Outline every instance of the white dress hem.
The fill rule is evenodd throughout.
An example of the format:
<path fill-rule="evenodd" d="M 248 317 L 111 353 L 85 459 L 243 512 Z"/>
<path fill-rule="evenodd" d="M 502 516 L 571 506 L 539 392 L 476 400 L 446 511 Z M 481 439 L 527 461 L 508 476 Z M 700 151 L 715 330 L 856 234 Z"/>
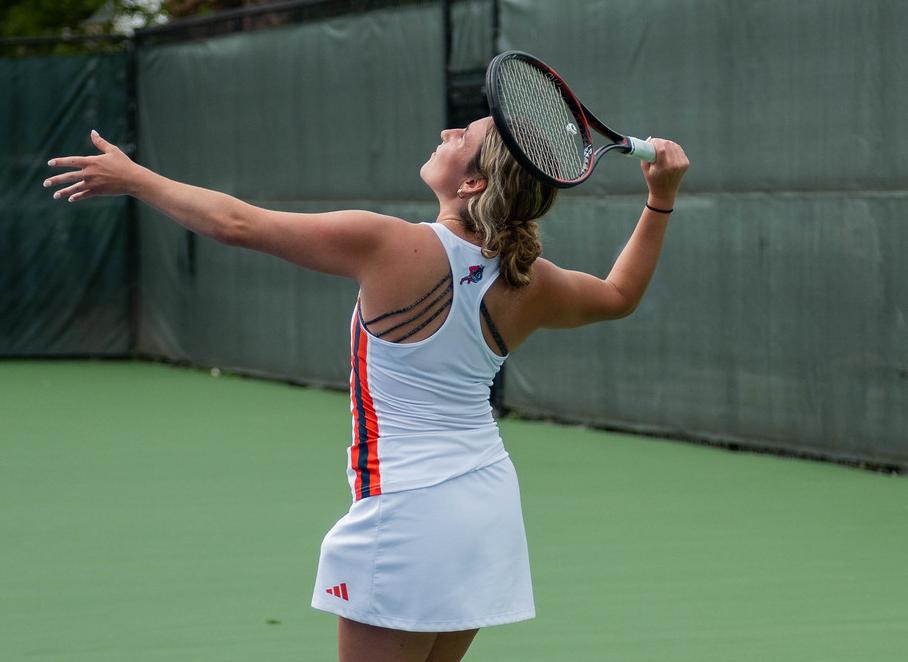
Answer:
<path fill-rule="evenodd" d="M 459 631 L 475 629 L 518 622 L 535 618 L 535 610 L 511 612 L 491 615 L 481 618 L 450 621 L 417 621 L 402 619 L 371 613 L 364 613 L 351 609 L 342 603 L 319 600 L 313 599 L 311 604 L 313 608 L 340 616 L 358 622 L 376 626 L 399 630 L 417 632 L 438 632 Z"/>

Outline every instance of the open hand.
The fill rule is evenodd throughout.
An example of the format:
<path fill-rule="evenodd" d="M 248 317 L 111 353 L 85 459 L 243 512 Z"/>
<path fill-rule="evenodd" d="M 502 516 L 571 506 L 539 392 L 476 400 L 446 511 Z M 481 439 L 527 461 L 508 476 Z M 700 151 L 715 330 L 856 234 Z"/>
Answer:
<path fill-rule="evenodd" d="M 56 157 L 47 162 L 50 167 L 76 169 L 51 177 L 44 181 L 44 187 L 52 187 L 64 184 L 70 185 L 55 192 L 53 198 L 58 199 L 67 198 L 70 203 L 95 196 L 131 194 L 137 174 L 142 169 L 117 147 L 103 139 L 96 131 L 92 130 L 90 139 L 101 154 L 92 156 L 78 156 Z"/>

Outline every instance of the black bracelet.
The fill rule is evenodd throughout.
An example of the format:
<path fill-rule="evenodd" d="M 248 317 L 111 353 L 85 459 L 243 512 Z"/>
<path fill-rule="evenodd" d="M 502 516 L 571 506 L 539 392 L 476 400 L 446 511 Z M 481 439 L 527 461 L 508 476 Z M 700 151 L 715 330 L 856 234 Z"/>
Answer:
<path fill-rule="evenodd" d="M 651 206 L 647 203 L 645 203 L 645 207 L 650 210 L 654 212 L 666 214 L 669 214 L 673 212 L 673 208 L 668 210 L 656 208 Z"/>

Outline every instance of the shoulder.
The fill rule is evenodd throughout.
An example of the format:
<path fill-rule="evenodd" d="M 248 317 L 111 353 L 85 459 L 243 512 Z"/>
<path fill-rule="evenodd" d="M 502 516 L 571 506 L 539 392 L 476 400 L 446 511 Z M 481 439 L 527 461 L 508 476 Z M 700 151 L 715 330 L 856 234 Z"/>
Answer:
<path fill-rule="evenodd" d="M 541 257 L 534 262 L 531 274 L 531 284 L 527 287 L 532 289 L 529 298 L 534 317 L 539 327 L 554 328 L 570 328 L 625 316 L 630 313 L 625 298 L 610 281 L 585 272 L 561 268 L 549 260 Z"/>
<path fill-rule="evenodd" d="M 551 261 L 539 255 L 533 263 L 531 269 L 531 283 L 544 283 L 553 277 L 560 268 Z"/>
<path fill-rule="evenodd" d="M 550 260 L 540 256 L 533 263 L 530 270 L 530 282 L 525 289 L 534 297 L 541 297 L 552 294 L 553 288 L 561 277 L 565 271 Z"/>
<path fill-rule="evenodd" d="M 363 265 L 363 277 L 367 279 L 371 276 L 385 277 L 396 269 L 403 269 L 409 272 L 424 264 L 427 259 L 432 264 L 444 261 L 445 249 L 438 236 L 429 223 L 418 223 L 404 220 L 396 217 L 372 214 L 368 222 L 373 226 L 368 256 Z"/>

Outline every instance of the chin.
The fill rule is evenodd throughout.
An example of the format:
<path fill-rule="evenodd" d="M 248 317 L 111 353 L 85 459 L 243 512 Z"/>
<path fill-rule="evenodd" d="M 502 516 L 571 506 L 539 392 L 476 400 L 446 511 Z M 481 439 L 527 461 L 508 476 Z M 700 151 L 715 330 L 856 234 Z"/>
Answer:
<path fill-rule="evenodd" d="M 433 173 L 432 161 L 431 157 L 421 166 L 419 174 L 421 179 L 429 186 L 432 187 Z"/>

